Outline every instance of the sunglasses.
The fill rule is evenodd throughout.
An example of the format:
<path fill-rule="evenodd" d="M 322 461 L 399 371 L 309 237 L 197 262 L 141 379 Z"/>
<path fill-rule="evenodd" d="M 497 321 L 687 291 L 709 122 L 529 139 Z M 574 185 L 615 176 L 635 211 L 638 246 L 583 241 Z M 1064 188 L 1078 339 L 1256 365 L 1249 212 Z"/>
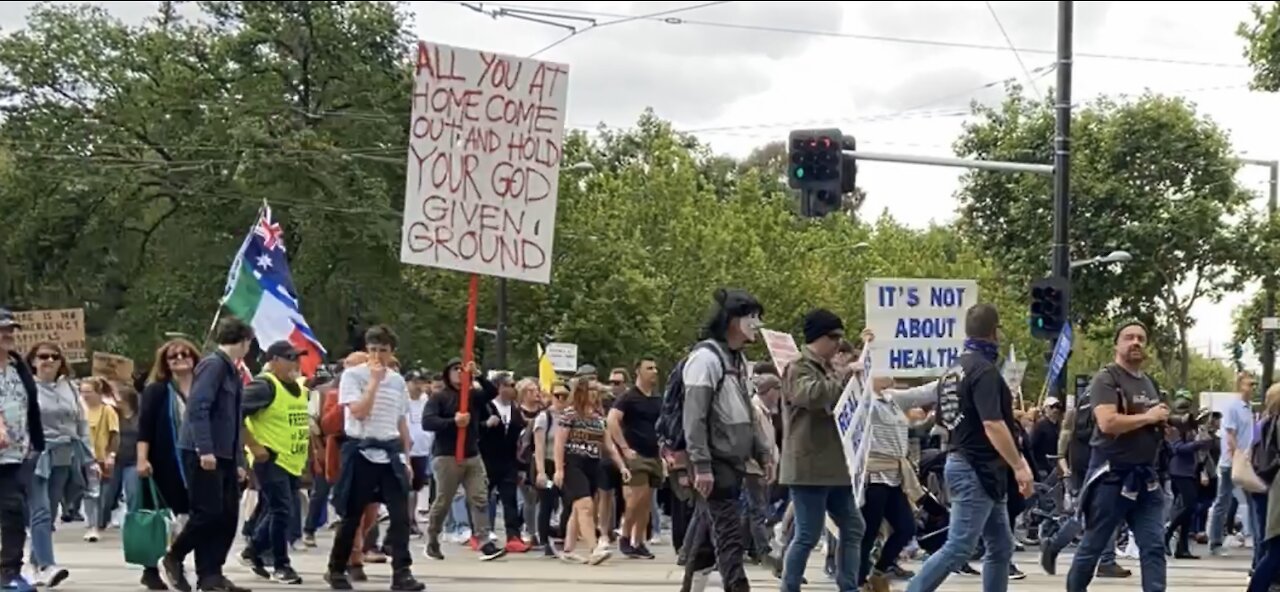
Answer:
<path fill-rule="evenodd" d="M 174 360 L 193 359 L 196 357 L 192 353 L 184 351 L 178 351 L 170 353 L 166 356 L 168 360 Z"/>
<path fill-rule="evenodd" d="M 566 398 L 571 394 L 566 391 L 559 391 L 552 394 L 555 398 L 562 399 Z"/>
<path fill-rule="evenodd" d="M 61 355 L 56 353 L 40 353 L 35 357 L 41 361 L 57 361 L 61 360 Z"/>

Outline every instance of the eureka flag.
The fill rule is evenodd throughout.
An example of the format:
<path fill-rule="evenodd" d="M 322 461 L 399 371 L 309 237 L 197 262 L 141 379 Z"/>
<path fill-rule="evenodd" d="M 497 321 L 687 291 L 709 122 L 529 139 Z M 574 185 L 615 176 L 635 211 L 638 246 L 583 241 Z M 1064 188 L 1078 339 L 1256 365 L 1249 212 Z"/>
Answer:
<path fill-rule="evenodd" d="M 312 377 L 325 351 L 302 315 L 286 255 L 283 228 L 274 221 L 270 207 L 264 203 L 256 223 L 250 231 L 231 266 L 221 304 L 230 313 L 251 324 L 260 348 L 265 349 L 276 341 L 287 341 L 304 354 L 300 361 L 302 373 Z"/>

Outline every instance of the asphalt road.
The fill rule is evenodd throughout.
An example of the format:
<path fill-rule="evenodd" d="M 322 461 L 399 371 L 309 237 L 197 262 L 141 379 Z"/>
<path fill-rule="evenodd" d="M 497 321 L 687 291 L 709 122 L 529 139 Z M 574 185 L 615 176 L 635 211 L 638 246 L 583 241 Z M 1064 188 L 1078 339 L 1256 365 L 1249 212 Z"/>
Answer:
<path fill-rule="evenodd" d="M 616 557 L 598 567 L 569 565 L 531 553 L 482 564 L 470 550 L 455 544 L 445 544 L 446 561 L 434 561 L 423 557 L 421 542 L 414 542 L 414 573 L 427 584 L 429 592 L 585 592 L 678 590 L 682 571 L 674 566 L 673 549 L 668 545 L 653 547 L 657 560 L 633 560 Z M 84 532 L 74 525 L 62 525 L 56 535 L 56 551 L 59 562 L 71 571 L 71 576 L 55 590 L 94 592 L 138 591 L 139 569 L 124 564 L 119 545 L 119 530 L 107 531 L 99 543 L 84 543 L 80 538 Z M 1168 572 L 1170 591 L 1239 592 L 1246 586 L 1248 563 L 1246 550 L 1234 550 L 1234 556 L 1193 561 L 1171 561 Z M 227 575 L 238 583 L 255 590 L 328 590 L 321 578 L 327 556 L 328 541 L 322 537 L 319 548 L 293 553 L 293 564 L 305 579 L 301 586 L 290 586 L 257 580 L 235 561 L 238 543 L 227 566 Z M 1032 553 L 1023 553 L 1014 559 L 1029 575 L 1025 580 L 1010 582 L 1010 591 L 1063 590 L 1068 555 L 1062 556 L 1058 576 L 1043 575 Z M 366 568 L 371 581 L 356 584 L 358 590 L 387 590 L 390 582 L 389 565 L 371 565 Z M 1133 577 L 1121 580 L 1096 580 L 1091 589 L 1095 592 L 1141 590 L 1137 573 Z M 834 590 L 836 585 L 822 574 L 820 561 L 815 556 L 807 575 L 812 584 L 805 590 Z M 945 591 L 981 591 L 981 581 L 979 577 L 955 575 L 941 589 Z M 777 590 L 777 583 L 764 568 L 747 567 L 757 590 Z M 1136 560 L 1122 560 L 1122 564 L 1137 572 Z M 707 590 L 720 590 L 716 576 Z M 919 569 L 917 563 L 906 563 L 908 569 Z M 906 584 L 898 583 L 893 589 L 902 590 Z"/>

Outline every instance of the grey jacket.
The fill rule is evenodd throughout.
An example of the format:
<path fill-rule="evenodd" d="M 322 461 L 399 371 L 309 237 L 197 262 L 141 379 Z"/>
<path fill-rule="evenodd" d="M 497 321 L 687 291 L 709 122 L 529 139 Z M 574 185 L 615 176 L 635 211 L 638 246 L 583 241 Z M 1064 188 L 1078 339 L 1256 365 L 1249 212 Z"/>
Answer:
<path fill-rule="evenodd" d="M 746 379 L 746 362 L 741 352 L 731 352 L 724 343 L 707 341 L 696 347 L 685 363 L 682 375 L 684 389 L 683 423 L 690 460 L 696 473 L 710 473 L 713 460 L 728 464 L 743 473 L 748 460 L 753 459 L 763 465 L 771 462 L 770 443 L 757 428 Z"/>

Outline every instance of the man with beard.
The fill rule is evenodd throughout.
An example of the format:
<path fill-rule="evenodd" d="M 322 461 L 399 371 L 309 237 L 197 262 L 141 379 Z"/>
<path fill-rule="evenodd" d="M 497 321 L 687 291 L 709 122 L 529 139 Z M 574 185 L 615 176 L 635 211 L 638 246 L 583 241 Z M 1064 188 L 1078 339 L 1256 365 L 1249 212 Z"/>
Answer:
<path fill-rule="evenodd" d="M 1089 395 L 1092 399 L 1096 424 L 1091 442 L 1093 451 L 1080 503 L 1086 529 L 1067 577 L 1067 592 L 1082 592 L 1088 589 L 1103 550 L 1123 520 L 1130 525 L 1139 549 L 1143 592 L 1161 592 L 1166 589 L 1166 564 L 1163 515 L 1165 501 L 1156 467 L 1163 436 L 1163 425 L 1169 417 L 1169 410 L 1156 386 L 1141 369 L 1146 357 L 1147 329 L 1141 322 L 1131 321 L 1120 326 L 1115 335 L 1115 361 L 1101 370 L 1091 382 Z"/>

